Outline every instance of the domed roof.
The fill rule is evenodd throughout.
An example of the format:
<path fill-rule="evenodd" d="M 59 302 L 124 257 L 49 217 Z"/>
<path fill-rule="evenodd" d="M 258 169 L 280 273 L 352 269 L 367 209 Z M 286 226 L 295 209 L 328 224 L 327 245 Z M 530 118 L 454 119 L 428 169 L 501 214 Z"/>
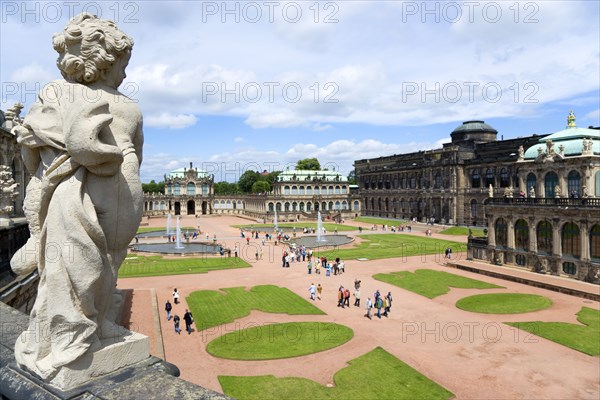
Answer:
<path fill-rule="evenodd" d="M 452 133 L 466 133 L 485 132 L 497 134 L 499 132 L 483 121 L 475 120 L 463 122 L 463 124 L 454 129 Z"/>
<path fill-rule="evenodd" d="M 589 141 L 589 145 L 591 149 L 591 154 L 600 154 L 600 130 L 594 129 L 576 127 L 575 122 L 575 116 L 570 111 L 567 128 L 540 139 L 538 144 L 532 146 L 525 151 L 524 158 L 527 160 L 535 159 L 547 149 L 547 142 L 551 141 L 556 144 L 556 149 L 563 148 L 563 156 L 573 156 L 582 155 L 584 149 L 585 141 Z"/>

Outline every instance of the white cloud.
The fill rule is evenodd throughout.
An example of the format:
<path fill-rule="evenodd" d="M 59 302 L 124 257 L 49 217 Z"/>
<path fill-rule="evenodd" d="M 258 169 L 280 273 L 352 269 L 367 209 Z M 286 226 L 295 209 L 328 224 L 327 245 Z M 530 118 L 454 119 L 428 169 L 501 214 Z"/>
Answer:
<path fill-rule="evenodd" d="M 597 110 L 592 111 L 587 114 L 583 116 L 582 120 L 584 121 L 588 121 L 591 123 L 595 126 L 600 126 L 600 109 L 595 109 Z"/>
<path fill-rule="evenodd" d="M 151 114 L 145 117 L 144 123 L 148 126 L 156 128 L 173 129 L 181 129 L 186 128 L 192 126 L 196 124 L 197 120 L 195 116 L 190 114 L 179 114 L 175 115 L 165 112 L 157 115 L 155 114 Z"/>

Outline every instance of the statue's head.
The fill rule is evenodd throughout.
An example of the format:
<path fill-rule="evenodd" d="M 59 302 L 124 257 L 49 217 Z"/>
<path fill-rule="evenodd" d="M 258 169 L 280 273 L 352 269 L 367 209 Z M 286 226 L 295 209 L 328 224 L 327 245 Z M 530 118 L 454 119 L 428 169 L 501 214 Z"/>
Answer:
<path fill-rule="evenodd" d="M 63 32 L 56 33 L 53 37 L 53 47 L 59 54 L 57 65 L 63 76 L 66 80 L 83 84 L 90 84 L 100 81 L 104 81 L 111 86 L 118 87 L 125 77 L 124 70 L 128 63 L 133 45 L 133 40 L 120 30 L 113 21 L 101 19 L 89 13 L 83 13 L 71 19 Z"/>

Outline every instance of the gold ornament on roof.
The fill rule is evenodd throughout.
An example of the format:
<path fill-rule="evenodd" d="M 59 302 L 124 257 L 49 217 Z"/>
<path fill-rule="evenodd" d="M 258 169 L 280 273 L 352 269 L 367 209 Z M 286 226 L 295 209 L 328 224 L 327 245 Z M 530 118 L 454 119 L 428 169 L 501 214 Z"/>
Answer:
<path fill-rule="evenodd" d="M 574 114 L 572 110 L 571 109 L 567 118 L 567 122 L 568 122 L 567 128 L 575 128 L 576 126 L 576 117 Z"/>

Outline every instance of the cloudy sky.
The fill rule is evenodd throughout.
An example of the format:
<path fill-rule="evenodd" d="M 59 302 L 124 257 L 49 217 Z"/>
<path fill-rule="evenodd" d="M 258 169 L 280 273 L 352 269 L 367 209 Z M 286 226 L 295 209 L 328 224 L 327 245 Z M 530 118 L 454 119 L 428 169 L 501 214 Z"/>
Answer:
<path fill-rule="evenodd" d="M 578 126 L 600 125 L 600 1 L 498 1 L 494 2 L 398 1 L 203 1 L 77 1 L 1 1 L 0 54 L 1 109 L 5 109 L 18 100 L 25 104 L 25 113 L 35 99 L 35 91 L 60 75 L 55 66 L 56 55 L 51 45 L 52 33 L 62 30 L 70 17 L 84 10 L 115 21 L 136 43 L 121 91 L 137 101 L 144 115 L 145 146 L 142 180 L 161 179 L 164 173 L 192 163 L 215 174 L 215 181 L 234 180 L 247 169 L 280 170 L 302 158 L 317 157 L 322 163 L 348 174 L 354 160 L 440 147 L 455 127 L 468 120 L 485 120 L 507 138 L 563 130 L 569 109 L 575 110 Z"/>

